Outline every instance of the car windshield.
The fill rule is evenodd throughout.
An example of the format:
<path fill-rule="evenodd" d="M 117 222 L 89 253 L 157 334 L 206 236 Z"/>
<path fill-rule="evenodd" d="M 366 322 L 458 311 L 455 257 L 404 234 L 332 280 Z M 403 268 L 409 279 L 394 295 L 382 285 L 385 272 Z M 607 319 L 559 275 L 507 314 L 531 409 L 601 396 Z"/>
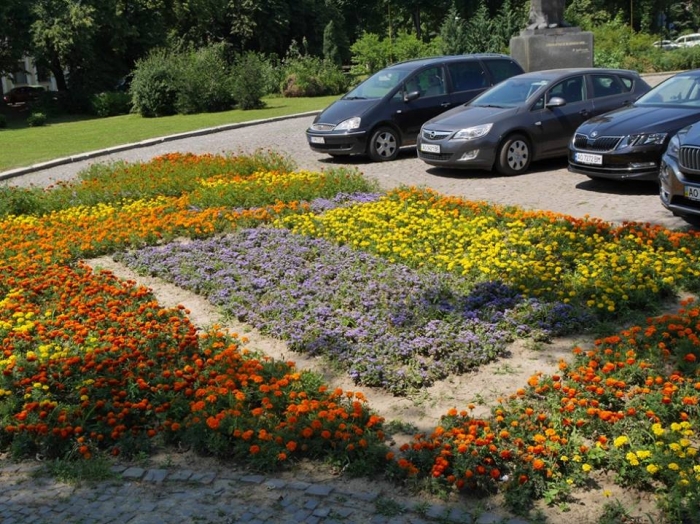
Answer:
<path fill-rule="evenodd" d="M 523 104 L 536 92 L 542 87 L 548 84 L 549 80 L 541 78 L 528 77 L 524 78 L 513 77 L 500 83 L 485 92 L 473 100 L 469 105 L 474 106 L 486 106 L 515 107 Z"/>
<path fill-rule="evenodd" d="M 640 106 L 673 105 L 700 107 L 700 77 L 692 75 L 684 75 L 680 74 L 673 77 L 655 87 L 638 99 L 635 105 Z"/>
<path fill-rule="evenodd" d="M 342 99 L 369 99 L 382 98 L 403 81 L 410 71 L 405 70 L 397 70 L 393 69 L 389 71 L 381 71 L 373 75 L 346 94 Z"/>

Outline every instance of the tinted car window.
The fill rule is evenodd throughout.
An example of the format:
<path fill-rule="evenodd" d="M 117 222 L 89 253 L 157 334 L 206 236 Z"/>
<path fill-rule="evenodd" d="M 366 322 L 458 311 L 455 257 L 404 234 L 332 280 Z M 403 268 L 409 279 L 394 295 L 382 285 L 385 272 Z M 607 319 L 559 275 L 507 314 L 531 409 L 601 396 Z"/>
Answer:
<path fill-rule="evenodd" d="M 498 83 L 506 79 L 522 73 L 522 69 L 516 62 L 505 60 L 497 60 L 485 59 L 484 62 L 491 75 L 494 84 Z"/>
<path fill-rule="evenodd" d="M 439 66 L 426 69 L 422 71 L 415 76 L 409 79 L 406 83 L 406 92 L 419 91 L 422 98 L 447 94 L 446 93 L 444 69 Z"/>
<path fill-rule="evenodd" d="M 576 77 L 570 78 L 553 86 L 549 92 L 549 98 L 556 97 L 561 97 L 568 103 L 579 102 L 585 99 L 583 76 L 578 76 Z"/>
<path fill-rule="evenodd" d="M 480 62 L 476 61 L 468 61 L 466 62 L 456 62 L 448 64 L 448 68 L 452 79 L 453 91 L 464 91 L 482 88 L 487 86 L 487 78 L 484 70 Z"/>
<path fill-rule="evenodd" d="M 498 85 L 487 91 L 472 101 L 471 105 L 475 106 L 484 105 L 482 106 L 496 105 L 500 107 L 515 107 L 523 103 L 529 98 L 541 87 L 548 84 L 547 79 L 514 77 L 509 80 Z"/>
<path fill-rule="evenodd" d="M 633 79 L 626 77 L 619 77 L 620 80 L 623 87 L 623 92 L 631 92 L 634 86 L 634 82 Z"/>
<path fill-rule="evenodd" d="M 598 98 L 607 96 L 620 94 L 623 92 L 622 85 L 618 82 L 617 77 L 610 75 L 591 75 L 591 80 L 593 88 L 593 97 Z"/>

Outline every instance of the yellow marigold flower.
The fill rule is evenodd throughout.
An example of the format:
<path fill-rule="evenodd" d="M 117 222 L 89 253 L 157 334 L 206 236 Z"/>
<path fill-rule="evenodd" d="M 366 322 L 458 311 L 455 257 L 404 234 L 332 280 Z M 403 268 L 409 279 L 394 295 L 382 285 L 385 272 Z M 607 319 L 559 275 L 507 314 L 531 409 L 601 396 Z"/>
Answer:
<path fill-rule="evenodd" d="M 676 471 L 680 469 L 678 464 L 673 462 L 668 464 L 668 468 L 671 470 Z"/>
<path fill-rule="evenodd" d="M 638 462 L 637 455 L 633 452 L 627 452 L 626 457 L 627 461 L 633 466 L 638 466 L 639 464 L 639 460 Z"/>
<path fill-rule="evenodd" d="M 582 470 L 587 473 L 591 471 L 592 470 L 592 466 L 591 465 L 586 463 L 582 465 Z"/>
<path fill-rule="evenodd" d="M 603 490 L 603 496 L 607 498 L 609 498 L 612 494 L 612 492 L 611 491 L 606 489 L 607 490 Z"/>
<path fill-rule="evenodd" d="M 617 437 L 614 440 L 614 445 L 617 449 L 621 447 L 629 442 L 629 440 L 627 436 L 622 435 Z"/>
<path fill-rule="evenodd" d="M 677 452 L 681 450 L 681 448 L 680 444 L 674 442 L 669 444 L 669 447 L 672 451 Z"/>
<path fill-rule="evenodd" d="M 660 436 L 664 434 L 664 430 L 660 423 L 654 423 L 651 428 L 653 433 L 657 436 Z"/>
<path fill-rule="evenodd" d="M 640 450 L 636 452 L 637 457 L 640 459 L 645 459 L 650 457 L 651 456 L 651 452 L 647 450 Z"/>
<path fill-rule="evenodd" d="M 654 464 L 648 464 L 646 468 L 647 472 L 653 475 L 654 474 L 659 471 L 659 467 Z"/>

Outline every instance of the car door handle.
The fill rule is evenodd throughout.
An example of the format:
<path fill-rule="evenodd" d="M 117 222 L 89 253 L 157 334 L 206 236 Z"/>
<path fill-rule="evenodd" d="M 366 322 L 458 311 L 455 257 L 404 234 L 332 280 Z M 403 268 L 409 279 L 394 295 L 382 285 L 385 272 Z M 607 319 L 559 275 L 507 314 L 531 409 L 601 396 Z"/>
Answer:
<path fill-rule="evenodd" d="M 452 104 L 449 102 L 444 102 L 439 105 L 442 107 L 448 107 Z"/>
<path fill-rule="evenodd" d="M 584 109 L 580 111 L 579 114 L 584 117 L 588 117 L 590 114 L 590 112 L 588 110 Z"/>

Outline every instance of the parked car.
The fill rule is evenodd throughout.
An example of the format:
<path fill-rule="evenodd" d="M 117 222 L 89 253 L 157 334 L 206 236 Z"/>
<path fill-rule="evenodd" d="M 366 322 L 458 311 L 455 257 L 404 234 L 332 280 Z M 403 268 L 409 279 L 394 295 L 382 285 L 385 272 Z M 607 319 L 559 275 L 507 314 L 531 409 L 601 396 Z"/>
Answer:
<path fill-rule="evenodd" d="M 578 125 L 591 117 L 634 102 L 637 97 L 651 88 L 635 71 L 612 69 L 586 68 L 571 68 L 531 72 L 512 77 L 487 91 L 467 104 L 440 114 L 423 125 L 417 144 L 418 157 L 429 165 L 471 169 L 495 169 L 502 174 L 514 175 L 524 173 L 533 161 L 546 158 L 567 156 L 569 142 Z"/>
<path fill-rule="evenodd" d="M 700 69 L 676 74 L 658 85 L 641 97 L 632 105 L 588 120 L 577 129 L 569 148 L 569 171 L 582 174 L 594 179 L 626 179 L 658 181 L 661 157 L 672 136 L 682 128 L 700 119 Z"/>
<path fill-rule="evenodd" d="M 693 34 L 689 34 L 681 36 L 675 39 L 674 42 L 678 47 L 692 47 L 700 44 L 700 33 L 695 33 Z"/>
<path fill-rule="evenodd" d="M 313 151 L 334 156 L 342 156 L 354 154 L 368 154 L 373 161 L 386 161 L 395 159 L 401 147 L 414 145 L 421 126 L 425 121 L 450 108 L 467 102 L 488 88 L 508 78 L 523 72 L 522 67 L 509 56 L 497 54 L 475 54 L 471 55 L 447 56 L 413 60 L 394 64 L 374 74 L 331 105 L 318 115 L 306 133 L 308 144 Z"/>
<path fill-rule="evenodd" d="M 692 225 L 700 226 L 700 122 L 681 129 L 671 138 L 662 158 L 659 176 L 661 203 L 675 215 L 681 217 Z"/>
<path fill-rule="evenodd" d="M 38 100 L 45 91 L 45 88 L 41 86 L 20 86 L 10 89 L 3 97 L 5 103 L 12 105 L 21 103 L 25 103 Z"/>
<path fill-rule="evenodd" d="M 682 47 L 681 45 L 673 41 L 669 40 L 659 40 L 661 41 L 657 41 L 652 44 L 654 47 L 666 50 L 672 49 L 676 49 Z"/>

